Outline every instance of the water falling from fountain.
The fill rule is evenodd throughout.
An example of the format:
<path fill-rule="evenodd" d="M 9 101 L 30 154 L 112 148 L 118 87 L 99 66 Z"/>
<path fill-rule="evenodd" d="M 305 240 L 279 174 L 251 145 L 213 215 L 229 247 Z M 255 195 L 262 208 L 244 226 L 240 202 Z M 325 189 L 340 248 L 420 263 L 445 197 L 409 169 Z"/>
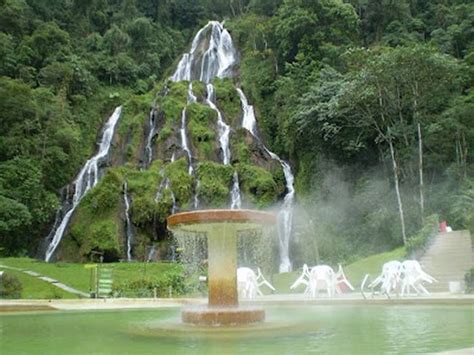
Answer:
<path fill-rule="evenodd" d="M 104 131 L 101 139 L 98 153 L 88 160 L 84 165 L 73 184 L 75 188 L 71 209 L 64 215 L 59 225 L 55 223 L 58 227 L 52 230 L 46 239 L 50 241 L 45 254 L 45 261 L 48 262 L 54 253 L 62 238 L 71 217 L 83 196 L 92 188 L 97 184 L 100 178 L 99 173 L 99 165 L 104 163 L 104 161 L 108 156 L 116 125 L 120 117 L 122 109 L 122 106 L 118 106 L 115 110 L 106 123 L 104 127 Z"/>
<path fill-rule="evenodd" d="M 130 213 L 130 198 L 128 194 L 128 184 L 126 180 L 123 185 L 123 195 L 125 207 L 125 214 L 126 220 L 125 220 L 127 247 L 127 261 L 131 262 L 132 258 L 131 252 L 132 248 L 131 246 L 133 241 L 133 230 L 131 222 Z"/>
<path fill-rule="evenodd" d="M 287 192 L 284 198 L 283 207 L 279 214 L 278 222 L 279 226 L 278 230 L 279 238 L 280 264 L 279 268 L 280 272 L 287 272 L 291 271 L 291 264 L 289 256 L 289 242 L 292 230 L 293 205 L 295 192 L 294 187 L 294 177 L 292 173 L 291 168 L 288 163 L 284 161 L 274 153 L 269 150 L 263 143 L 258 135 L 256 127 L 257 127 L 253 106 L 248 104 L 248 101 L 242 90 L 238 88 L 237 90 L 241 100 L 243 114 L 242 127 L 248 130 L 255 138 L 261 142 L 264 150 L 269 154 L 271 158 L 279 162 L 283 169 L 286 182 L 286 186 Z"/>

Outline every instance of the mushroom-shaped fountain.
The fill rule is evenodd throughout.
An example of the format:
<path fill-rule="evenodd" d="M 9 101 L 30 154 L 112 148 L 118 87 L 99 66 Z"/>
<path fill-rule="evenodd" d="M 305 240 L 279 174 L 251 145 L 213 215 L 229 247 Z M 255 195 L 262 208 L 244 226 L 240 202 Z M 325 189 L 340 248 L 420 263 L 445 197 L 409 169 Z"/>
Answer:
<path fill-rule="evenodd" d="M 199 307 L 184 309 L 182 313 L 182 322 L 203 325 L 234 325 L 261 322 L 265 320 L 265 313 L 263 309 L 258 307 L 239 307 L 237 287 L 237 233 L 247 230 L 261 229 L 265 226 L 274 226 L 276 222 L 276 215 L 267 212 L 251 210 L 237 210 L 221 209 L 219 210 L 202 210 L 178 213 L 167 217 L 168 229 L 174 233 L 206 233 L 208 242 L 208 287 L 209 291 L 207 307 Z"/>

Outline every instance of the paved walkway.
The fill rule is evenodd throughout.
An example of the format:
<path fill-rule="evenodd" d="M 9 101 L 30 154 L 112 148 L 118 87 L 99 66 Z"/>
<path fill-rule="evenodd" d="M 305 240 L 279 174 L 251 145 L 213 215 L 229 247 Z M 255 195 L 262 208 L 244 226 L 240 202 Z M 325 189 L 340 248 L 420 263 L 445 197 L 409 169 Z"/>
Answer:
<path fill-rule="evenodd" d="M 362 305 L 366 306 L 383 305 L 474 305 L 474 295 L 466 295 L 462 294 L 456 295 L 445 293 L 432 294 L 429 296 L 418 296 L 389 299 L 381 296 L 365 299 L 358 293 L 351 293 L 332 298 L 325 297 L 317 298 L 309 298 L 299 294 L 289 294 L 267 295 L 251 301 L 242 301 L 241 304 L 278 305 L 292 305 L 296 306 L 315 305 Z M 35 307 L 41 308 L 47 308 L 53 310 L 84 310 L 107 309 L 126 309 L 179 307 L 193 305 L 200 305 L 208 303 L 206 298 L 108 298 L 106 299 L 62 299 L 40 300 L 0 300 L 0 311 L 31 310 L 35 310 Z"/>
<path fill-rule="evenodd" d="M 59 288 L 67 292 L 78 295 L 82 297 L 89 298 L 90 296 L 89 294 L 76 289 L 59 282 L 59 281 L 54 279 L 47 276 L 42 275 L 36 272 L 29 270 L 13 267 L 0 264 L 0 268 L 9 269 L 17 271 L 22 272 L 33 277 L 35 277 L 40 280 L 47 282 L 54 286 Z"/>

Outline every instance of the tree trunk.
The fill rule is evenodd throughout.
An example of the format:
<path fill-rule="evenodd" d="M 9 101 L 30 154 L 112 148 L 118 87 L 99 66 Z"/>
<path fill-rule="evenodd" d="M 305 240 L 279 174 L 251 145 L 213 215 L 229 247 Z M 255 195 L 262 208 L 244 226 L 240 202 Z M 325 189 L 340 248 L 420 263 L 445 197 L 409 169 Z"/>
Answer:
<path fill-rule="evenodd" d="M 392 138 L 389 131 L 388 136 L 388 141 L 390 149 L 392 163 L 394 178 L 396 192 L 398 204 L 400 219 L 401 224 L 402 238 L 405 246 L 407 242 L 405 230 L 405 224 L 404 217 L 403 206 L 401 198 L 399 186 L 399 182 L 397 168 L 397 162 L 396 164 L 394 149 L 392 139 Z"/>
<path fill-rule="evenodd" d="M 424 196 L 423 167 L 423 158 L 422 141 L 421 126 L 419 122 L 418 122 L 417 126 L 418 130 L 418 135 L 419 165 L 419 185 L 420 205 L 421 221 L 423 226 L 424 216 Z"/>
<path fill-rule="evenodd" d="M 413 90 L 414 99 L 413 104 L 413 112 L 414 120 L 417 124 L 418 140 L 418 157 L 419 165 L 418 163 L 419 177 L 419 201 L 420 211 L 421 225 L 423 225 L 424 219 L 424 194 L 423 189 L 424 191 L 423 176 L 423 159 L 422 140 L 421 127 L 419 114 L 418 109 L 418 95 L 419 97 L 418 83 L 416 80 Z"/>

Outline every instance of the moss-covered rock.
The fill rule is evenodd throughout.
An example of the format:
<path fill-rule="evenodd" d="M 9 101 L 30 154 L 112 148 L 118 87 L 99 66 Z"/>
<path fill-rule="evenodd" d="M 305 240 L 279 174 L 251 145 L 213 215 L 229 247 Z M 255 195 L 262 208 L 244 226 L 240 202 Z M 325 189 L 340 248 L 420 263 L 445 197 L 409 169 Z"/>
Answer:
<path fill-rule="evenodd" d="M 228 203 L 230 191 L 230 187 L 232 183 L 233 169 L 230 165 L 225 165 L 207 161 L 199 164 L 197 168 L 197 176 L 200 182 L 198 190 L 198 194 L 201 205 L 208 207 L 226 207 Z"/>
<path fill-rule="evenodd" d="M 204 100 L 206 97 L 206 90 L 205 85 L 203 82 L 194 80 L 196 81 L 192 81 L 192 86 L 194 95 L 197 97 L 198 101 L 204 101 Z"/>
<path fill-rule="evenodd" d="M 197 103 L 193 103 L 187 107 L 186 114 L 187 112 L 187 127 L 190 140 L 194 149 L 194 154 L 197 159 L 202 160 L 216 160 L 217 156 L 215 151 L 218 147 L 216 128 L 215 128 L 217 117 L 217 113 L 209 107 Z"/>
<path fill-rule="evenodd" d="M 68 260 L 84 261 L 89 260 L 92 251 L 102 251 L 109 258 L 117 260 L 123 253 L 123 229 L 120 214 L 122 191 L 122 175 L 119 169 L 109 169 L 102 180 L 82 199 L 80 205 L 77 207 L 70 226 L 69 232 L 63 239 L 60 256 Z"/>
<path fill-rule="evenodd" d="M 277 201 L 278 193 L 278 186 L 270 172 L 260 167 L 241 163 L 236 166 L 239 175 L 241 190 L 250 203 L 260 208 L 269 206 Z"/>
<path fill-rule="evenodd" d="M 241 118 L 242 116 L 240 99 L 237 92 L 234 84 L 232 80 L 228 78 L 223 79 L 215 79 L 213 83 L 215 87 L 216 97 L 217 106 L 221 111 L 223 115 L 225 122 L 233 127 L 239 127 L 241 124 Z"/>
<path fill-rule="evenodd" d="M 251 148 L 249 144 L 246 140 L 247 135 L 247 131 L 244 129 L 238 129 L 235 134 L 231 137 L 231 145 L 232 161 L 237 163 L 241 163 L 250 164 L 251 162 L 251 154 L 252 156 Z"/>
<path fill-rule="evenodd" d="M 189 175 L 188 170 L 188 163 L 187 159 L 183 157 L 167 165 L 165 169 L 165 176 L 169 179 L 170 183 L 170 187 L 174 194 L 177 203 L 181 209 L 185 209 L 189 206 L 193 193 L 194 180 L 193 176 Z"/>
<path fill-rule="evenodd" d="M 128 183 L 128 189 L 129 193 L 133 199 L 140 197 L 148 197 L 152 198 L 156 195 L 157 189 L 163 178 L 160 172 L 163 167 L 163 162 L 160 160 L 154 160 L 150 166 L 147 170 L 138 170 L 130 167 L 126 168 L 126 167 L 121 171 L 124 177 Z"/>
<path fill-rule="evenodd" d="M 150 108 L 150 93 L 145 95 L 137 95 L 131 96 L 123 106 L 121 118 L 118 123 L 114 140 L 115 144 L 114 145 L 112 161 L 115 166 L 121 165 L 130 162 L 134 164 L 138 164 L 144 145 L 144 136 L 145 124 L 148 120 L 148 116 Z"/>
<path fill-rule="evenodd" d="M 168 93 L 165 95 L 158 98 L 157 103 L 157 109 L 161 114 L 164 119 L 159 130 L 158 137 L 158 142 L 164 142 L 170 137 L 175 128 L 179 127 L 180 123 L 182 110 L 187 104 L 187 82 L 169 82 Z"/>

